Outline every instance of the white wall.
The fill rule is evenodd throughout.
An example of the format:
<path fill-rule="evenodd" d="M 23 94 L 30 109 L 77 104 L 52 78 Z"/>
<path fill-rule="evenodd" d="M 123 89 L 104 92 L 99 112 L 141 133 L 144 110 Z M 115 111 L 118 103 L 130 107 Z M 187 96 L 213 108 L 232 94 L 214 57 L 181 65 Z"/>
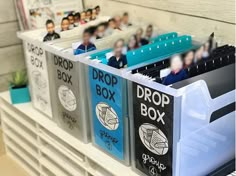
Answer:
<path fill-rule="evenodd" d="M 175 31 L 202 37 L 201 38 L 207 37 L 214 30 L 218 39 L 228 43 L 234 43 L 235 39 L 235 0 L 229 0 L 225 1 L 219 0 L 84 0 L 85 7 L 93 7 L 97 4 L 101 5 L 103 15 L 110 15 L 120 13 L 126 11 L 130 12 L 131 20 L 144 21 L 158 25 L 162 30 Z M 21 42 L 16 36 L 16 32 L 18 29 L 18 25 L 13 0 L 1 0 L 0 3 L 0 91 L 7 89 L 9 80 L 12 72 L 24 68 L 23 52 Z"/>
<path fill-rule="evenodd" d="M 225 1 L 219 0 L 84 0 L 85 7 L 93 7 L 97 4 L 101 5 L 103 15 L 115 14 L 126 11 L 130 12 L 131 20 L 144 21 L 155 24 L 164 30 L 172 31 L 176 31 L 197 36 L 203 38 L 207 37 L 210 33 L 214 31 L 216 35 L 219 40 L 233 44 L 235 40 L 235 0 L 229 0 Z"/>
<path fill-rule="evenodd" d="M 1 0 L 0 3 L 0 92 L 4 90 L 7 90 L 8 86 L 9 80 L 11 77 L 12 72 L 16 70 L 21 69 L 25 67 L 23 56 L 23 52 L 21 42 L 16 36 L 16 31 L 18 31 L 18 24 L 13 0 Z"/>

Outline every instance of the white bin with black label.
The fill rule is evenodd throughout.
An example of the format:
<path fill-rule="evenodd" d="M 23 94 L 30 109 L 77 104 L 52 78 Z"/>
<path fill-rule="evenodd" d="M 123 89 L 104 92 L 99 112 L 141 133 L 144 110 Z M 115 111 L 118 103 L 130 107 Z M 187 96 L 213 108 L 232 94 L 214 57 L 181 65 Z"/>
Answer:
<path fill-rule="evenodd" d="M 191 36 L 182 36 L 178 37 L 176 33 L 160 34 L 159 39 L 157 42 L 147 45 L 136 50 L 127 52 L 126 55 L 128 62 L 128 68 L 119 70 L 108 66 L 106 63 L 107 59 L 106 54 L 112 52 L 107 50 L 96 53 L 85 59 L 79 59 L 79 61 L 84 63 L 84 77 L 87 83 L 87 90 L 89 106 L 89 113 L 91 121 L 92 141 L 95 146 L 104 151 L 117 160 L 127 165 L 130 165 L 129 120 L 128 112 L 130 108 L 128 106 L 128 99 L 130 98 L 127 93 L 127 80 L 124 74 L 130 71 L 131 68 L 134 68 L 141 64 L 154 62 L 167 55 L 184 51 L 192 48 L 192 43 Z"/>
<path fill-rule="evenodd" d="M 235 77 L 235 48 L 232 46 L 229 53 L 217 54 L 202 62 L 193 66 L 187 70 L 191 77 L 187 79 L 173 84 L 169 86 L 165 86 L 142 74 L 140 70 L 147 69 L 152 67 L 158 69 L 158 62 L 151 65 L 144 65 L 134 72 L 125 74 L 125 78 L 129 79 L 128 84 L 129 109 L 130 123 L 132 159 L 132 166 L 134 170 L 141 175 L 145 175 L 152 176 L 156 175 L 181 176 L 189 175 L 194 176 L 207 175 L 234 158 L 235 152 L 235 87 L 234 83 Z"/>

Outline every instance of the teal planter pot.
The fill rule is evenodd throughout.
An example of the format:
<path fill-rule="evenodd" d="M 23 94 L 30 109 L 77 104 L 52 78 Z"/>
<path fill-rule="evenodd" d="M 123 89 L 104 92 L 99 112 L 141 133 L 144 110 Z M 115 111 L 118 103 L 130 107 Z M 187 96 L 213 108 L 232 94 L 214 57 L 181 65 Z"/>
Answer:
<path fill-rule="evenodd" d="M 28 86 L 19 88 L 14 88 L 11 86 L 9 87 L 10 91 L 10 95 L 12 103 L 13 104 L 17 104 L 29 102 L 31 101 L 30 96 L 29 90 Z"/>

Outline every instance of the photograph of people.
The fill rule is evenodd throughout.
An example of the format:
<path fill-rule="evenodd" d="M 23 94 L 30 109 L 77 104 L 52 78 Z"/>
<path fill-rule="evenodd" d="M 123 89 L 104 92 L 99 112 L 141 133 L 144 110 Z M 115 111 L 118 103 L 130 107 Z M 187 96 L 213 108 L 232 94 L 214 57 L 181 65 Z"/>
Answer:
<path fill-rule="evenodd" d="M 97 17 L 96 10 L 97 9 L 93 9 L 92 11 L 92 15 L 91 19 L 94 20 L 96 20 L 96 15 Z"/>
<path fill-rule="evenodd" d="M 66 17 L 64 17 L 61 22 L 61 31 L 65 31 L 70 30 L 69 25 L 70 27 L 70 23 L 68 18 Z"/>
<path fill-rule="evenodd" d="M 80 24 L 85 24 L 86 22 L 86 12 L 82 11 L 84 12 L 81 12 L 80 17 Z"/>
<path fill-rule="evenodd" d="M 209 57 L 210 48 L 208 47 L 210 46 L 209 42 L 206 42 L 203 47 L 203 49 L 202 58 L 205 59 Z"/>
<path fill-rule="evenodd" d="M 139 49 L 139 45 L 136 35 L 132 35 L 129 40 L 128 43 L 127 49 L 128 51 L 137 49 L 138 47 Z"/>
<path fill-rule="evenodd" d="M 46 23 L 47 35 L 44 37 L 43 42 L 49 41 L 57 39 L 61 38 L 60 37 L 60 35 L 59 34 L 55 32 L 55 25 L 53 21 L 51 20 L 47 20 Z"/>
<path fill-rule="evenodd" d="M 190 51 L 185 55 L 184 60 L 184 68 L 187 68 L 193 65 L 194 61 L 194 51 Z"/>
<path fill-rule="evenodd" d="M 79 45 L 79 46 L 75 51 L 75 55 L 77 55 L 81 54 L 95 50 L 96 50 L 96 46 L 92 43 L 90 42 L 91 34 L 89 30 L 87 28 L 83 33 L 83 41 L 81 45 Z"/>
<path fill-rule="evenodd" d="M 97 26 L 91 26 L 86 29 L 90 32 L 91 35 L 90 40 L 90 42 L 92 42 L 96 41 L 97 37 Z"/>
<path fill-rule="evenodd" d="M 175 55 L 177 56 L 173 56 L 170 61 L 170 67 L 171 71 L 170 74 L 165 77 L 162 83 L 165 85 L 170 85 L 177 82 L 183 80 L 188 78 L 186 77 L 188 77 L 186 72 L 183 68 L 183 62 L 180 56 L 181 55 Z"/>
<path fill-rule="evenodd" d="M 113 49 L 114 55 L 115 56 L 110 57 L 108 63 L 108 65 L 114 68 L 120 69 L 125 68 L 126 68 L 128 63 L 127 64 L 127 60 L 126 55 L 125 56 L 122 52 L 124 47 L 124 40 L 122 39 L 120 39 L 116 41 L 114 45 L 114 51 Z"/>
<path fill-rule="evenodd" d="M 96 39 L 100 39 L 104 37 L 105 33 L 105 25 L 101 23 L 101 24 L 98 25 L 96 31 Z"/>
<path fill-rule="evenodd" d="M 115 22 L 115 27 L 116 25 L 115 29 L 119 30 L 123 30 L 121 28 L 121 23 L 122 21 L 120 16 L 118 15 L 117 14 L 114 18 Z"/>
<path fill-rule="evenodd" d="M 96 15 L 98 16 L 100 13 L 100 9 L 101 11 L 100 6 L 96 6 L 94 9 L 96 10 Z"/>
<path fill-rule="evenodd" d="M 88 9 L 86 12 L 86 22 L 88 22 L 92 20 L 92 9 Z"/>
<path fill-rule="evenodd" d="M 218 45 L 218 44 L 215 40 L 215 36 L 214 32 L 209 36 L 208 40 L 209 44 L 209 52 L 212 52 Z"/>
<path fill-rule="evenodd" d="M 69 19 L 70 24 L 69 29 L 72 29 L 76 26 L 74 24 L 75 20 L 74 22 L 74 17 L 73 13 L 69 13 L 71 14 L 68 14 L 67 18 Z"/>
<path fill-rule="evenodd" d="M 150 42 L 144 38 L 143 37 L 143 29 L 141 28 L 139 28 L 136 33 L 137 41 L 138 39 L 139 46 L 143 46 L 148 44 Z"/>
<path fill-rule="evenodd" d="M 202 59 L 203 54 L 204 50 L 204 46 L 201 46 L 195 53 L 195 60 L 194 61 L 195 63 L 199 63 Z"/>
<path fill-rule="evenodd" d="M 106 37 L 107 36 L 111 35 L 114 31 L 116 27 L 114 18 L 112 18 L 108 20 L 108 26 L 105 32 Z"/>
<path fill-rule="evenodd" d="M 75 12 L 74 19 L 74 24 L 77 28 L 79 26 L 80 22 L 80 13 L 78 11 L 76 14 Z"/>
<path fill-rule="evenodd" d="M 146 30 L 145 39 L 149 41 L 150 43 L 150 41 L 153 36 L 153 26 L 151 24 L 147 26 Z"/>
<path fill-rule="evenodd" d="M 121 29 L 124 30 L 128 28 L 128 27 L 132 25 L 129 21 L 129 15 L 126 11 L 123 15 L 122 20 Z"/>

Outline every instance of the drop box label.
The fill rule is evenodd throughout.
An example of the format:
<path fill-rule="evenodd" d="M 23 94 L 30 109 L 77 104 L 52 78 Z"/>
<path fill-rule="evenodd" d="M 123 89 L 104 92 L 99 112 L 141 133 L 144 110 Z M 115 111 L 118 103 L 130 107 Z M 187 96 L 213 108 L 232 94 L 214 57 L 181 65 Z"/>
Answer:
<path fill-rule="evenodd" d="M 49 81 L 48 77 L 47 64 L 45 52 L 41 47 L 31 43 L 25 42 L 24 46 L 25 45 L 27 65 L 28 70 L 29 82 L 31 86 L 31 91 L 32 101 L 35 107 L 50 117 L 52 117 L 51 103 L 50 99 L 49 86 Z"/>
<path fill-rule="evenodd" d="M 172 163 L 173 127 L 173 97 L 169 95 L 163 93 L 147 87 L 134 83 L 133 86 L 133 95 L 134 123 L 135 145 L 135 164 L 137 169 L 149 176 L 172 176 Z"/>
<path fill-rule="evenodd" d="M 125 159 L 124 158 L 124 144 L 123 129 L 124 131 L 123 122 L 122 95 L 122 78 L 118 76 L 109 73 L 95 68 L 90 66 L 89 69 L 89 75 L 91 92 L 92 112 L 93 129 L 95 138 L 95 143 L 112 155 L 116 157 L 121 160 Z"/>
<path fill-rule="evenodd" d="M 73 133 L 77 133 L 78 136 L 80 133 L 78 125 L 79 124 L 78 120 L 80 115 L 79 110 L 78 103 L 79 105 L 79 82 L 77 74 L 78 74 L 75 62 L 73 62 L 69 60 L 56 55 L 53 55 L 49 60 L 51 68 L 50 72 L 52 72 L 51 79 L 52 86 L 50 87 L 52 88 L 51 92 L 52 96 L 53 112 L 55 117 L 62 127 L 66 130 Z"/>

